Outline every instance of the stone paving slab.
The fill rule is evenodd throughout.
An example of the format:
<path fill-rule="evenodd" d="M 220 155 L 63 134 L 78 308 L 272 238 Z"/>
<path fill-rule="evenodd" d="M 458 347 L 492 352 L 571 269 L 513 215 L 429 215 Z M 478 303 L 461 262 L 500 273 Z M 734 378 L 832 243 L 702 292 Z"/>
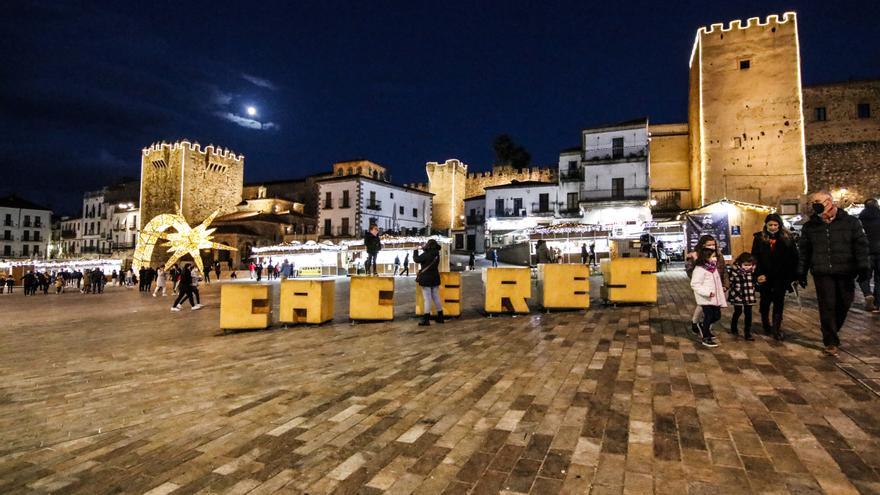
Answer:
<path fill-rule="evenodd" d="M 223 334 L 218 331 L 218 284 L 202 288 L 205 310 L 170 313 L 170 301 L 115 287 L 103 295 L 0 296 L 0 375 L 0 493 L 364 493 L 697 493 L 880 493 L 880 362 L 880 317 L 854 310 L 842 335 L 844 345 L 839 360 L 822 357 L 814 298 L 808 289 L 801 308 L 791 303 L 785 323 L 792 337 L 783 344 L 760 337 L 751 344 L 718 331 L 723 345 L 710 351 L 693 340 L 688 326 L 694 300 L 682 271 L 661 273 L 658 305 L 603 307 L 598 300 L 588 312 L 540 313 L 517 317 L 482 318 L 479 273 L 464 274 L 464 316 L 443 326 L 417 327 L 413 318 L 413 279 L 398 281 L 395 322 L 351 326 L 347 320 L 347 282 L 337 286 L 337 322 L 321 326 Z"/>

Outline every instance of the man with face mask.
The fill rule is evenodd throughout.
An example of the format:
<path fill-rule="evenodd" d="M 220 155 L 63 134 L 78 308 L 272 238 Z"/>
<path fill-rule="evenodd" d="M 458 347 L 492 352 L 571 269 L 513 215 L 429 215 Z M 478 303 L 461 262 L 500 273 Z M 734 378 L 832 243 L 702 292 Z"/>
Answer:
<path fill-rule="evenodd" d="M 824 191 L 811 194 L 812 217 L 803 227 L 799 245 L 799 256 L 798 273 L 801 285 L 805 287 L 808 271 L 812 272 L 818 303 L 823 340 L 826 355 L 837 356 L 840 343 L 838 333 L 843 326 L 854 299 L 855 279 L 857 275 L 860 282 L 869 277 L 868 243 L 865 233 L 859 220 L 834 204 L 833 196 Z"/>

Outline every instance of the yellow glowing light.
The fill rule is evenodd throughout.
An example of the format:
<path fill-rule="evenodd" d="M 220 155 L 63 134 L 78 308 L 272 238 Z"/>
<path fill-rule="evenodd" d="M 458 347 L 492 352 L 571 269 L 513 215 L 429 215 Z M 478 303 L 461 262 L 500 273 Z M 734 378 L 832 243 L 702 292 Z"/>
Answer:
<path fill-rule="evenodd" d="M 204 269 L 199 251 L 203 249 L 217 249 L 233 251 L 238 249 L 211 241 L 214 228 L 208 228 L 219 212 L 215 211 L 203 222 L 195 228 L 190 227 L 181 214 L 162 214 L 152 219 L 142 230 L 138 237 L 138 241 L 133 260 L 133 266 L 136 271 L 141 267 L 149 265 L 153 250 L 160 239 L 166 240 L 162 247 L 167 247 L 171 257 L 165 265 L 165 270 L 169 269 L 184 256 L 189 255 L 201 272 Z M 173 227 L 174 232 L 166 232 Z"/>

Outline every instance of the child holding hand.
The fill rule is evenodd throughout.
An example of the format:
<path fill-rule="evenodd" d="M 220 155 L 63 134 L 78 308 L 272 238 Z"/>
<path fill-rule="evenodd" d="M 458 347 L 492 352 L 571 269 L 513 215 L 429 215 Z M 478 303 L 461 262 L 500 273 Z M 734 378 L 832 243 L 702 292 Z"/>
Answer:
<path fill-rule="evenodd" d="M 697 303 L 703 310 L 703 321 L 697 324 L 703 346 L 711 348 L 717 347 L 718 343 L 710 327 L 721 318 L 721 308 L 727 306 L 724 290 L 718 265 L 718 256 L 716 250 L 703 248 L 699 251 L 690 283 Z"/>

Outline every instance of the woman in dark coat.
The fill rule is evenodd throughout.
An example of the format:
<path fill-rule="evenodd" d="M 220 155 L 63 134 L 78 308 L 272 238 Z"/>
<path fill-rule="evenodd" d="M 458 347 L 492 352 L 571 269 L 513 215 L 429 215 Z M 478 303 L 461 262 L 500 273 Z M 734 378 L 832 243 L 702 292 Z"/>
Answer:
<path fill-rule="evenodd" d="M 778 340 L 785 339 L 781 328 L 786 294 L 792 290 L 792 282 L 797 280 L 798 253 L 796 244 L 789 233 L 784 227 L 781 217 L 776 213 L 766 216 L 764 230 L 754 234 L 752 253 L 756 260 L 756 277 L 760 299 L 759 310 L 765 335 L 772 335 Z M 772 324 L 770 317 L 771 304 L 772 308 Z"/>
<path fill-rule="evenodd" d="M 444 323 L 442 303 L 439 293 L 440 279 L 439 265 L 440 259 L 440 245 L 433 239 L 429 239 L 423 247 L 421 255 L 418 249 L 414 250 L 413 255 L 413 260 L 420 265 L 416 280 L 422 291 L 424 303 L 424 312 L 422 320 L 419 324 L 421 326 L 426 326 L 430 325 L 430 310 L 432 301 L 437 314 L 437 323 Z"/>

